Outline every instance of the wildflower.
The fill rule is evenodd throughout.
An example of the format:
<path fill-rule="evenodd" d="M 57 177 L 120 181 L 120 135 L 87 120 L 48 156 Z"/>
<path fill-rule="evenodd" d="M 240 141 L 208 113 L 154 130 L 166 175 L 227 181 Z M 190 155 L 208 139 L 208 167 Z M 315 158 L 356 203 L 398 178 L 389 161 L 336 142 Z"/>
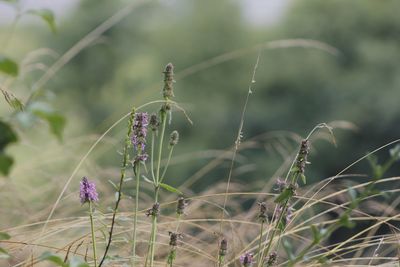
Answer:
<path fill-rule="evenodd" d="M 277 188 L 275 188 L 275 190 L 281 193 L 282 193 L 287 186 L 287 182 L 284 180 L 280 178 L 278 178 L 276 182 Z"/>
<path fill-rule="evenodd" d="M 244 255 L 240 256 L 240 262 L 242 263 L 243 267 L 251 267 L 254 262 L 255 262 L 253 258 L 253 254 L 248 252 L 247 251 Z"/>
<path fill-rule="evenodd" d="M 133 143 L 135 149 L 140 153 L 144 152 L 146 143 L 147 130 L 148 122 L 148 114 L 146 113 L 136 113 L 133 125 L 132 132 L 132 145 Z"/>
<path fill-rule="evenodd" d="M 271 266 L 275 264 L 277 260 L 277 252 L 274 251 L 270 253 L 267 260 L 267 266 Z"/>
<path fill-rule="evenodd" d="M 170 136 L 170 140 L 169 142 L 170 146 L 174 146 L 178 143 L 179 139 L 179 135 L 178 130 L 177 132 L 176 130 L 172 132 Z"/>
<path fill-rule="evenodd" d="M 146 214 L 147 217 L 151 216 L 155 217 L 158 216 L 158 215 L 160 211 L 160 204 L 157 202 L 153 204 L 152 208 L 148 209 L 145 214 Z"/>
<path fill-rule="evenodd" d="M 164 79 L 163 96 L 165 99 L 169 99 L 173 97 L 174 97 L 173 88 L 174 79 L 174 74 L 173 70 L 174 68 L 172 64 L 173 63 L 168 63 L 165 68 L 164 72 Z"/>
<path fill-rule="evenodd" d="M 265 202 L 260 202 L 258 203 L 259 207 L 258 219 L 262 222 L 263 222 L 263 223 L 267 221 L 268 217 L 267 212 L 267 206 Z"/>
<path fill-rule="evenodd" d="M 177 206 L 176 213 L 179 215 L 181 215 L 185 213 L 185 209 L 187 206 L 188 205 L 186 200 L 184 199 L 186 198 L 180 197 L 179 197 L 177 202 Z"/>
<path fill-rule="evenodd" d="M 98 201 L 98 194 L 96 190 L 95 183 L 88 180 L 87 177 L 83 177 L 81 182 L 80 183 L 80 200 L 82 204 L 83 204 L 87 202 L 94 202 Z"/>
<path fill-rule="evenodd" d="M 157 131 L 160 124 L 160 123 L 156 114 L 153 113 L 150 117 L 149 124 L 151 130 L 155 132 L 156 131 Z"/>
<path fill-rule="evenodd" d="M 219 251 L 219 255 L 220 257 L 224 257 L 226 255 L 227 251 L 227 246 L 228 244 L 226 239 L 224 238 L 223 238 L 220 243 Z"/>
<path fill-rule="evenodd" d="M 286 225 L 290 222 L 293 216 L 294 209 L 292 207 L 288 207 L 285 209 L 281 205 L 277 211 L 277 218 L 279 218 L 283 210 L 284 210 L 285 214 L 283 214 L 282 218 L 282 222 Z"/>

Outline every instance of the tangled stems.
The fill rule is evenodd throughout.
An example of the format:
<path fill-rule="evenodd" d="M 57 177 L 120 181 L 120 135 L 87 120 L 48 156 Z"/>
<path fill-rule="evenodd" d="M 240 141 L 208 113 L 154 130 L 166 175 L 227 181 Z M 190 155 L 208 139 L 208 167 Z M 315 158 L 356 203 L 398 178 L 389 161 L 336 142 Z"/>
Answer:
<path fill-rule="evenodd" d="M 262 246 L 263 230 L 264 223 L 262 220 L 260 227 L 260 233 L 259 244 L 258 248 L 257 261 L 255 262 L 259 263 L 261 260 L 261 254 L 262 254 L 261 250 Z"/>
<path fill-rule="evenodd" d="M 128 150 L 131 146 L 131 142 L 130 137 L 131 135 L 133 122 L 135 114 L 135 109 L 132 109 L 129 119 L 128 123 L 128 127 L 127 134 L 125 138 L 125 142 L 123 150 L 123 158 L 120 175 L 120 179 L 118 189 L 117 199 L 113 212 L 111 225 L 109 233 L 109 236 L 105 251 L 99 265 L 99 267 L 101 267 L 104 262 L 105 259 L 109 250 L 112 240 L 114 227 L 115 223 L 116 215 L 118 211 L 119 204 L 121 200 L 122 191 L 123 183 L 125 176 L 127 163 L 129 159 L 129 155 Z"/>
<path fill-rule="evenodd" d="M 89 213 L 91 228 L 91 232 L 92 242 L 93 250 L 94 266 L 97 267 L 97 258 L 96 247 L 96 243 L 94 231 L 94 224 L 92 208 L 92 201 L 89 201 Z"/>
<path fill-rule="evenodd" d="M 160 114 L 162 126 L 161 131 L 159 144 L 158 157 L 157 167 L 156 171 L 156 175 L 154 181 L 155 190 L 154 199 L 155 203 L 158 203 L 159 191 L 159 184 L 161 179 L 160 175 L 161 159 L 162 155 L 163 141 L 165 133 L 166 125 L 166 113 L 164 109 L 161 109 Z M 147 266 L 148 258 L 150 263 L 150 267 L 153 267 L 154 263 L 155 242 L 157 233 L 157 214 L 152 213 L 152 224 L 151 233 L 148 252 L 148 256 L 146 259 L 145 266 Z M 151 159 L 153 162 L 153 156 L 152 154 Z M 152 145 L 152 149 L 153 151 L 153 147 Z"/>

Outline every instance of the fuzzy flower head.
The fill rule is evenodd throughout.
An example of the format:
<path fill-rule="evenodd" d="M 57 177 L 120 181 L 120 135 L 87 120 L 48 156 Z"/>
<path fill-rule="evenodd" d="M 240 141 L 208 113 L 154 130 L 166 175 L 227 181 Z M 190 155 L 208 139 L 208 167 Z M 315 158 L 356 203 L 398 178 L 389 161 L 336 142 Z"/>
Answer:
<path fill-rule="evenodd" d="M 148 120 L 148 114 L 143 112 L 144 113 L 136 113 L 135 115 L 134 122 L 132 128 L 132 138 L 131 136 L 132 143 L 135 149 L 141 154 L 145 149 L 147 132 Z"/>
<path fill-rule="evenodd" d="M 244 254 L 245 255 L 240 256 L 240 261 L 244 267 L 251 267 L 254 262 L 255 262 L 253 258 L 253 254 L 248 252 Z"/>
<path fill-rule="evenodd" d="M 98 198 L 98 194 L 96 190 L 95 184 L 94 182 L 90 182 L 86 177 L 83 177 L 81 182 L 80 183 L 80 200 L 82 204 L 83 204 L 87 202 L 95 202 L 99 200 Z"/>

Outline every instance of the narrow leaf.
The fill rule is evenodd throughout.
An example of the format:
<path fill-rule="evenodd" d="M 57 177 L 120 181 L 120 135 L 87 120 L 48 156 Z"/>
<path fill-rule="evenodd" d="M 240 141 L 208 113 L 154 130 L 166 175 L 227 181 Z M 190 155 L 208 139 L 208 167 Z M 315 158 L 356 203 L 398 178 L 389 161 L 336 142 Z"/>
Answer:
<path fill-rule="evenodd" d="M 293 196 L 293 191 L 288 188 L 286 188 L 279 194 L 281 195 L 278 195 L 274 202 L 277 203 L 282 203 L 289 199 Z"/>
<path fill-rule="evenodd" d="M 44 20 L 48 25 L 53 33 L 57 32 L 56 31 L 55 18 L 53 11 L 49 9 L 36 9 L 34 10 L 28 10 L 27 13 L 30 14 L 38 16 Z"/>
<path fill-rule="evenodd" d="M 54 111 L 46 110 L 34 110 L 33 113 L 37 116 L 47 121 L 49 125 L 51 133 L 53 133 L 61 142 L 62 140 L 62 134 L 66 124 L 66 120 L 64 116 Z"/>
<path fill-rule="evenodd" d="M 49 261 L 57 265 L 58 266 L 67 267 L 62 258 L 50 252 L 44 252 L 40 257 L 39 259 L 43 261 Z"/>
<path fill-rule="evenodd" d="M 23 103 L 13 94 L 10 92 L 0 88 L 0 90 L 2 93 L 6 101 L 12 108 L 16 110 L 23 111 L 24 107 Z"/>
<path fill-rule="evenodd" d="M 13 158 L 12 157 L 0 152 L 0 174 L 5 175 L 3 176 L 8 176 L 10 172 L 12 166 L 14 162 Z"/>
<path fill-rule="evenodd" d="M 7 240 L 11 238 L 11 236 L 7 233 L 3 232 L 0 232 L 0 240 Z"/>
<path fill-rule="evenodd" d="M 90 267 L 88 263 L 87 263 L 81 259 L 77 257 L 72 257 L 70 261 L 69 262 L 69 266 L 67 267 Z"/>
<path fill-rule="evenodd" d="M 1 55 L 0 56 L 0 72 L 2 72 L 9 75 L 14 77 L 18 76 L 19 70 L 18 64 L 12 60 L 8 58 Z"/>
<path fill-rule="evenodd" d="M 163 183 L 159 183 L 160 187 L 161 187 L 170 192 L 175 193 L 182 195 L 183 195 L 183 193 L 177 189 L 169 185 Z"/>
<path fill-rule="evenodd" d="M 10 258 L 10 256 L 8 252 L 4 249 L 0 247 L 0 259 L 5 259 Z"/>

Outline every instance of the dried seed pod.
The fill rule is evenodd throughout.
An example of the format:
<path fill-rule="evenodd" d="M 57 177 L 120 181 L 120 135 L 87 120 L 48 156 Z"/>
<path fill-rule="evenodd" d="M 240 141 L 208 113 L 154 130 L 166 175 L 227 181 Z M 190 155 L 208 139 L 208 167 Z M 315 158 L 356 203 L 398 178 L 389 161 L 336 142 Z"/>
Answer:
<path fill-rule="evenodd" d="M 259 211 L 258 216 L 257 216 L 259 220 L 263 223 L 267 221 L 268 219 L 267 210 L 267 206 L 265 202 L 260 202 L 258 203 L 259 207 Z"/>
<path fill-rule="evenodd" d="M 186 199 L 183 197 L 179 197 L 177 202 L 177 206 L 176 213 L 179 215 L 185 214 L 185 208 L 186 208 L 188 204 Z"/>
<path fill-rule="evenodd" d="M 148 209 L 145 214 L 149 217 L 150 216 L 154 216 L 152 217 L 156 216 L 155 217 L 159 215 L 160 209 L 160 204 L 157 202 L 153 204 L 152 208 Z"/>
<path fill-rule="evenodd" d="M 220 257 L 224 257 L 226 255 L 228 246 L 227 240 L 224 237 L 220 242 L 219 251 L 219 255 Z"/>

